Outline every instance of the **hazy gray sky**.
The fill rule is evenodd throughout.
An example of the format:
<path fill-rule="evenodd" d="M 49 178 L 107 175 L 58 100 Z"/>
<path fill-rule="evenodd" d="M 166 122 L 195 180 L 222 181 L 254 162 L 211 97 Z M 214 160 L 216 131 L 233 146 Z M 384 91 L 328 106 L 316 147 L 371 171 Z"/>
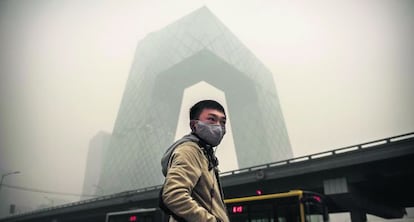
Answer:
<path fill-rule="evenodd" d="M 19 170 L 21 174 L 7 177 L 5 184 L 81 194 L 88 144 L 90 139 L 100 130 L 111 132 L 113 127 L 137 43 L 149 33 L 160 29 L 195 10 L 206 5 L 256 56 L 273 73 L 294 154 L 300 156 L 414 131 L 414 72 L 414 2 L 410 0 L 366 0 L 266 1 L 218 1 L 153 1 L 50 1 L 8 1 L 2 0 L 0 7 L 0 173 Z M 7 209 L 5 200 L 32 207 L 30 200 L 39 204 L 49 204 L 49 198 L 72 200 L 77 198 L 18 191 L 3 187 L 0 192 L 0 215 Z M 219 100 L 224 100 L 223 94 L 202 84 L 191 88 L 183 104 L 190 104 L 193 94 L 204 96 L 212 91 Z"/>

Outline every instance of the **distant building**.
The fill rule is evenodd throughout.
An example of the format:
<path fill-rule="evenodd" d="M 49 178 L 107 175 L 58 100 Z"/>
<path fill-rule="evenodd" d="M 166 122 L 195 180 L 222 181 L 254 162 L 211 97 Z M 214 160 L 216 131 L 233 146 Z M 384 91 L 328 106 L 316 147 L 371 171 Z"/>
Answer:
<path fill-rule="evenodd" d="M 184 89 L 201 81 L 207 82 L 225 93 L 238 163 L 240 168 L 291 158 L 292 152 L 272 74 L 207 8 L 203 7 L 157 32 L 150 33 L 137 46 L 136 53 L 124 93 L 105 160 L 100 180 L 100 186 L 108 193 L 129 190 L 161 184 L 163 180 L 160 164 L 160 159 L 165 150 L 174 140 Z"/>
<path fill-rule="evenodd" d="M 84 182 L 83 189 L 83 194 L 88 195 L 95 195 L 104 194 L 102 188 L 99 184 L 99 179 L 103 165 L 104 158 L 104 154 L 105 154 L 109 144 L 111 135 L 108 133 L 100 131 L 90 140 L 86 166 Z M 82 196 L 81 199 L 86 199 L 91 198 L 90 196 Z"/>

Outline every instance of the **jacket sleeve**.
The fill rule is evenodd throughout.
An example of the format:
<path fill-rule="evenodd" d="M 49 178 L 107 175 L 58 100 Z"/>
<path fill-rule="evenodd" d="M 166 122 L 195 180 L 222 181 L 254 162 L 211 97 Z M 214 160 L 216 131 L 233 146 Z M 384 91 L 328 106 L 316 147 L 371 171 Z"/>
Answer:
<path fill-rule="evenodd" d="M 166 177 L 163 192 L 163 199 L 165 204 L 172 212 L 188 221 L 197 221 L 216 222 L 216 218 L 205 209 L 198 204 L 191 196 L 192 191 L 201 175 L 203 155 L 194 147 L 185 145 L 177 148 L 172 157 L 171 164 Z"/>

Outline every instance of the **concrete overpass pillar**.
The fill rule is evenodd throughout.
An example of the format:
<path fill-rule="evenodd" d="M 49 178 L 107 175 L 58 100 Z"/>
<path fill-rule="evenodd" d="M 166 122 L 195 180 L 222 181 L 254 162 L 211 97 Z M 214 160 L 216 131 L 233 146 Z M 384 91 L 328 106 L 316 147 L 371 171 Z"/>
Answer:
<path fill-rule="evenodd" d="M 351 219 L 351 221 L 354 222 L 366 222 L 367 220 L 367 218 L 366 213 L 361 210 L 357 209 L 350 211 Z"/>

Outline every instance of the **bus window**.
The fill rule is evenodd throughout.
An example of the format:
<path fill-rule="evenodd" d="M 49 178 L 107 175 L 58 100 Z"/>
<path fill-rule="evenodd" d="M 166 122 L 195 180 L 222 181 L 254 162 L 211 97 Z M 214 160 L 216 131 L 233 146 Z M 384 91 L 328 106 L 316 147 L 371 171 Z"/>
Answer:
<path fill-rule="evenodd" d="M 306 221 L 309 222 L 323 222 L 324 220 L 323 221 L 323 216 L 321 215 L 315 214 L 313 215 L 306 215 Z"/>
<path fill-rule="evenodd" d="M 321 222 L 328 221 L 328 213 L 326 207 L 323 202 L 322 198 L 320 196 L 311 194 L 312 195 L 305 195 L 303 199 L 302 198 L 302 202 L 304 206 L 306 222 Z"/>
<path fill-rule="evenodd" d="M 250 222 L 274 222 L 273 206 L 272 203 L 264 203 L 260 204 L 251 204 L 249 210 L 250 218 Z"/>
<path fill-rule="evenodd" d="M 317 203 L 307 202 L 305 203 L 304 203 L 306 219 L 307 222 L 324 222 L 324 210 L 322 205 Z"/>
<path fill-rule="evenodd" d="M 300 222 L 301 220 L 299 206 L 299 204 L 291 204 L 287 205 L 280 205 L 276 207 L 276 211 L 278 220 L 278 222 Z"/>
<path fill-rule="evenodd" d="M 300 202 L 298 196 L 289 196 L 291 197 L 286 197 L 275 199 L 275 203 L 276 203 L 275 207 L 277 219 L 278 222 L 300 222 L 301 220 L 300 207 Z"/>

